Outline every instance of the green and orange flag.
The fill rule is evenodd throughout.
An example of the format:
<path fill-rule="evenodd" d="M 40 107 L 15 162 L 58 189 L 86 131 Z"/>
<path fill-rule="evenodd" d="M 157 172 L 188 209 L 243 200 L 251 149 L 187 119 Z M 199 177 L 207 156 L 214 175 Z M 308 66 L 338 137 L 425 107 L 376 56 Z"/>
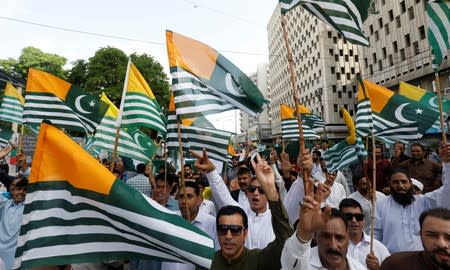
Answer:
<path fill-rule="evenodd" d="M 23 110 L 23 106 L 25 102 L 24 98 L 22 96 L 16 88 L 12 84 L 8 82 L 5 89 L 2 103 L 0 107 L 0 120 L 20 124 L 22 124 Z"/>
<path fill-rule="evenodd" d="M 49 121 L 57 127 L 88 133 L 93 133 L 101 120 L 107 109 L 107 105 L 100 101 L 99 97 L 91 95 L 82 89 L 75 86 L 49 73 L 35 69 L 30 68 L 28 72 L 25 101 L 23 116 L 24 122 L 33 127 L 37 127 L 44 119 Z"/>
<path fill-rule="evenodd" d="M 157 131 L 163 136 L 166 134 L 166 119 L 159 104 L 156 99 L 150 87 L 135 65 L 131 63 L 128 72 L 127 88 L 123 108 L 123 115 L 121 121 L 121 128 L 132 128 L 147 127 Z"/>
<path fill-rule="evenodd" d="M 400 82 L 399 89 L 399 94 L 410 99 L 420 103 L 436 111 L 439 111 L 437 96 L 436 94 L 421 88 L 408 84 L 404 82 Z M 442 108 L 443 112 L 449 114 L 450 112 L 450 100 L 444 97 L 442 99 Z"/>
<path fill-rule="evenodd" d="M 264 98 L 260 91 L 248 76 L 243 73 L 240 69 L 218 52 L 207 45 L 191 38 L 170 31 L 166 31 L 166 39 L 170 70 L 172 78 L 172 87 L 174 92 L 177 115 L 182 119 L 217 113 L 233 109 L 239 109 L 245 112 L 251 116 L 255 116 L 263 111 L 264 107 L 269 101 Z"/>
<path fill-rule="evenodd" d="M 119 180 L 105 167 L 61 131 L 51 125 L 44 123 L 40 127 L 40 131 L 36 145 L 29 182 L 14 264 L 14 269 L 27 269 L 41 266 L 126 259 L 151 259 L 192 263 L 203 269 L 210 269 L 214 251 L 214 244 L 207 234 L 175 213 L 164 208 L 154 201 Z"/>
<path fill-rule="evenodd" d="M 362 81 L 367 94 L 364 95 L 362 88 L 359 86 L 358 99 L 359 101 L 363 100 L 365 96 L 369 99 L 375 123 L 375 116 L 381 119 L 388 121 L 396 126 L 413 125 L 417 125 L 418 129 L 418 133 L 420 136 L 428 132 L 432 132 L 440 129 L 439 118 L 439 113 L 428 106 L 414 100 L 405 97 L 384 87 L 366 80 Z"/>
<path fill-rule="evenodd" d="M 280 107 L 281 124 L 282 136 L 283 139 L 295 139 L 299 138 L 299 131 L 297 118 L 296 113 L 294 108 L 292 108 L 286 104 L 281 104 Z M 303 134 L 305 138 L 314 139 L 321 138 L 308 124 L 303 123 L 302 128 L 303 126 Z M 301 114 L 306 113 L 310 113 L 305 106 L 299 106 L 298 108 Z"/>

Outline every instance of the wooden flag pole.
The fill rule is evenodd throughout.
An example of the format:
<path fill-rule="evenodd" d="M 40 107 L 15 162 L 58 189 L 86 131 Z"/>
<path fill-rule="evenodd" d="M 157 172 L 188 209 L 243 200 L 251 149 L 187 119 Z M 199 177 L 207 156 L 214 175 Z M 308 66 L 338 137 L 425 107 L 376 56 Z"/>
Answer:
<path fill-rule="evenodd" d="M 292 94 L 294 99 L 295 109 L 297 115 L 299 134 L 300 151 L 300 155 L 303 155 L 305 148 L 304 136 L 303 132 L 301 114 L 298 108 L 299 106 L 297 84 L 295 74 L 295 69 L 290 48 L 288 42 L 288 38 L 286 28 L 286 20 L 284 15 L 282 13 L 281 17 L 281 21 L 284 40 L 287 51 L 287 56 L 288 60 L 291 79 L 292 90 Z M 308 180 L 309 178 L 308 172 L 302 168 L 303 174 L 303 179 L 305 190 L 305 194 L 309 194 L 313 192 L 312 186 Z"/>
<path fill-rule="evenodd" d="M 375 137 L 373 132 L 373 130 L 371 134 L 372 140 L 372 163 L 373 161 L 372 170 L 372 190 L 370 191 L 374 191 L 371 197 L 372 210 L 371 212 L 370 243 L 370 252 L 374 251 L 373 250 L 374 235 L 375 217 L 376 197 L 376 163 L 375 142 Z"/>
<path fill-rule="evenodd" d="M 445 130 L 443 113 L 442 104 L 441 90 L 440 86 L 440 82 L 439 73 L 437 72 L 435 72 L 436 89 L 437 93 L 438 102 L 440 117 L 440 124 L 442 135 L 442 140 L 444 144 L 447 144 L 446 132 Z"/>
<path fill-rule="evenodd" d="M 24 126 L 25 125 L 21 124 L 19 136 L 18 149 L 18 153 L 21 153 L 23 148 L 23 142 L 24 130 Z"/>
<path fill-rule="evenodd" d="M 179 150 L 180 154 L 181 172 L 181 190 L 183 191 L 184 197 L 184 201 L 186 209 L 186 213 L 188 221 L 191 222 L 191 219 L 188 205 L 187 200 L 185 183 L 184 174 L 184 162 L 183 147 L 181 137 L 180 125 L 180 121 L 178 119 L 177 122 L 177 130 L 178 134 Z"/>

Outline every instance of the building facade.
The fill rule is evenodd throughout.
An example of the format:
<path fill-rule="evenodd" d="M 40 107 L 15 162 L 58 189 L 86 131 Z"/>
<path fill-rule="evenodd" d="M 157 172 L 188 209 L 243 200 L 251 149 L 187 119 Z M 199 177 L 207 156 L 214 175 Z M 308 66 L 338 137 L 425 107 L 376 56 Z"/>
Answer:
<path fill-rule="evenodd" d="M 321 135 L 331 138 L 345 136 L 346 129 L 343 122 L 342 115 L 338 112 L 341 106 L 345 107 L 351 115 L 356 115 L 354 96 L 357 90 L 355 79 L 360 71 L 358 52 L 357 46 L 346 42 L 340 34 L 300 7 L 297 7 L 285 15 L 288 42 L 292 52 L 298 91 L 298 96 L 301 103 L 310 109 L 312 113 L 322 116 L 327 124 L 326 133 Z M 290 77 L 289 65 L 287 59 L 287 50 L 285 45 L 281 23 L 281 16 L 279 6 L 274 11 L 267 26 L 269 47 L 269 91 L 268 95 L 271 100 L 269 107 L 269 115 L 272 125 L 272 133 L 274 137 L 279 137 L 281 133 L 280 104 L 284 103 L 294 107 L 294 102 Z"/>

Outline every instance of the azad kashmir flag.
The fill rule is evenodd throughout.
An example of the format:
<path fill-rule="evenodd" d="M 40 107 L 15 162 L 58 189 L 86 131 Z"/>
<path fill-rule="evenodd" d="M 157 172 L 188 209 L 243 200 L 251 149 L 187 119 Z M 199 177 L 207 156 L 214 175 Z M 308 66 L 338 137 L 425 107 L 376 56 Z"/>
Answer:
<path fill-rule="evenodd" d="M 412 85 L 408 84 L 404 82 L 400 82 L 399 89 L 399 94 L 409 99 L 413 100 L 422 104 L 438 112 L 439 111 L 438 100 L 437 95 L 431 92 Z M 442 96 L 442 109 L 444 113 L 448 115 L 450 112 L 450 100 Z"/>
<path fill-rule="evenodd" d="M 167 121 L 150 87 L 147 83 L 142 75 L 133 63 L 130 60 L 128 71 L 127 69 L 128 74 L 127 89 L 123 106 L 123 112 L 121 126 L 123 128 L 137 128 L 144 126 L 159 132 L 163 137 L 166 133 L 166 123 Z"/>
<path fill-rule="evenodd" d="M 282 15 L 284 14 L 298 5 L 300 5 L 312 14 L 331 26 L 345 37 L 349 42 L 360 45 L 369 46 L 369 41 L 363 32 L 363 22 L 368 18 L 368 12 L 371 2 L 370 0 L 309 0 L 279 0 Z"/>
<path fill-rule="evenodd" d="M 417 124 L 398 124 L 383 118 L 376 114 L 372 114 L 371 104 L 370 100 L 366 96 L 366 91 L 360 78 L 358 78 L 358 85 L 361 89 L 364 98 L 357 103 L 356 124 L 356 131 L 359 136 L 363 137 L 367 137 L 371 136 L 372 132 L 377 139 L 384 142 L 389 145 L 391 145 L 398 141 L 406 144 L 410 141 L 419 139 L 418 128 Z"/>
<path fill-rule="evenodd" d="M 325 160 L 327 166 L 328 172 L 333 172 L 342 168 L 346 168 L 352 164 L 356 163 L 363 159 L 367 159 L 368 154 L 360 137 L 356 137 L 356 130 L 352 119 L 349 113 L 345 109 L 344 107 L 341 107 L 340 110 L 343 116 L 346 125 L 348 130 L 349 136 L 344 140 L 336 144 L 332 147 L 327 150 L 323 155 L 323 159 Z"/>
<path fill-rule="evenodd" d="M 14 265 L 14 269 L 27 269 L 41 266 L 126 259 L 153 259 L 192 263 L 203 269 L 209 269 L 211 264 L 214 252 L 214 242 L 204 232 L 173 212 L 162 207 L 156 202 L 119 180 L 106 168 L 61 131 L 51 125 L 42 123 L 36 145 L 23 215 L 23 219 L 18 239 Z"/>
<path fill-rule="evenodd" d="M 221 112 L 233 109 L 239 109 L 254 117 L 263 111 L 264 107 L 269 101 L 264 98 L 260 91 L 252 81 L 240 69 L 219 53 L 207 45 L 195 40 L 170 31 L 166 31 L 166 39 L 170 70 L 172 78 L 172 87 L 175 98 L 176 112 L 179 118 L 192 118 Z"/>
<path fill-rule="evenodd" d="M 294 109 L 285 104 L 281 104 L 280 107 L 281 124 L 282 136 L 283 139 L 299 139 L 299 131 L 297 117 Z M 312 139 L 316 139 L 321 137 L 308 125 L 302 124 L 304 138 Z"/>
<path fill-rule="evenodd" d="M 23 110 L 23 106 L 25 102 L 24 98 L 22 96 L 16 88 L 12 84 L 8 82 L 5 89 L 3 100 L 0 106 L 0 120 L 13 123 L 22 124 Z"/>
<path fill-rule="evenodd" d="M 44 119 L 49 121 L 57 127 L 88 133 L 93 133 L 108 108 L 98 97 L 89 94 L 85 91 L 49 73 L 32 68 L 30 68 L 28 72 L 24 110 L 23 116 L 24 122 L 37 128 Z"/>
<path fill-rule="evenodd" d="M 429 43 L 432 49 L 432 66 L 435 72 L 438 72 L 445 56 L 447 55 L 450 48 L 450 5 L 449 1 L 443 0 L 429 0 L 426 4 L 427 19 L 428 27 L 428 33 L 427 35 Z"/>
<path fill-rule="evenodd" d="M 219 172 L 223 166 L 223 163 L 227 161 L 227 156 L 228 144 L 232 133 L 226 131 L 218 130 L 204 117 L 197 117 L 199 118 L 182 119 L 180 125 L 180 129 L 183 152 L 186 152 L 190 150 L 197 151 L 201 151 L 204 149 L 208 152 L 208 156 L 214 163 Z M 179 153 L 178 127 L 177 122 L 177 118 L 174 99 L 173 95 L 172 95 L 169 107 L 168 119 L 167 146 L 170 155 L 176 159 Z"/>
<path fill-rule="evenodd" d="M 125 156 L 143 163 L 148 163 L 153 157 L 156 152 L 157 148 L 152 139 L 150 138 L 137 128 L 133 128 L 125 129 L 121 128 L 119 132 L 119 139 L 117 151 L 120 156 Z M 114 147 L 116 132 L 116 124 L 119 111 L 117 107 L 109 100 L 105 93 L 102 93 L 101 100 L 110 106 L 108 110 L 99 125 L 93 138 L 94 139 L 93 146 L 101 148 L 109 152 L 112 152 Z"/>
<path fill-rule="evenodd" d="M 14 132 L 13 131 L 11 128 L 3 124 L 0 124 L 0 147 L 2 148 L 6 147 L 9 142 L 11 139 Z"/>
<path fill-rule="evenodd" d="M 420 103 L 405 97 L 388 89 L 363 79 L 363 82 L 367 97 L 370 101 L 373 115 L 391 122 L 400 126 L 405 125 L 417 125 L 418 129 L 419 138 L 428 131 L 432 131 L 440 128 L 439 119 L 439 113 Z M 364 93 L 361 86 L 358 90 L 358 101 L 364 100 Z"/>
<path fill-rule="evenodd" d="M 319 128 L 323 128 L 325 125 L 325 123 L 323 119 L 317 115 L 311 113 L 309 109 L 305 106 L 301 104 L 299 106 L 299 110 L 301 114 L 302 122 L 302 124 L 304 124 L 312 128 L 313 129 Z"/>

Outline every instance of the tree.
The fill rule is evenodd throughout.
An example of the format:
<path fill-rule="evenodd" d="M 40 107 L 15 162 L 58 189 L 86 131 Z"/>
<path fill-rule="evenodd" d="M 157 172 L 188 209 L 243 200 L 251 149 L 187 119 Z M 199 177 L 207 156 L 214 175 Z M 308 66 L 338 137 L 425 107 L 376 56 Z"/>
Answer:
<path fill-rule="evenodd" d="M 112 101 L 113 101 L 117 106 L 120 102 L 128 59 L 125 53 L 119 49 L 111 47 L 98 49 L 93 57 L 89 58 L 89 61 L 87 65 L 87 72 L 85 88 L 95 94 L 101 94 L 101 92 L 105 92 Z"/>
<path fill-rule="evenodd" d="M 7 72 L 17 76 L 21 79 L 25 79 L 27 75 L 28 69 L 30 67 L 32 67 L 46 71 L 55 75 L 62 78 L 65 78 L 65 71 L 63 67 L 67 63 L 67 59 L 63 57 L 56 54 L 45 53 L 39 49 L 34 47 L 29 46 L 22 49 L 22 53 L 18 59 L 9 58 L 5 60 L 0 60 L 0 67 Z"/>
<path fill-rule="evenodd" d="M 72 62 L 72 67 L 68 72 L 68 78 L 67 76 L 68 81 L 77 86 L 83 88 L 85 88 L 87 78 L 87 74 L 88 62 L 82 59 L 78 59 L 78 60 Z"/>

